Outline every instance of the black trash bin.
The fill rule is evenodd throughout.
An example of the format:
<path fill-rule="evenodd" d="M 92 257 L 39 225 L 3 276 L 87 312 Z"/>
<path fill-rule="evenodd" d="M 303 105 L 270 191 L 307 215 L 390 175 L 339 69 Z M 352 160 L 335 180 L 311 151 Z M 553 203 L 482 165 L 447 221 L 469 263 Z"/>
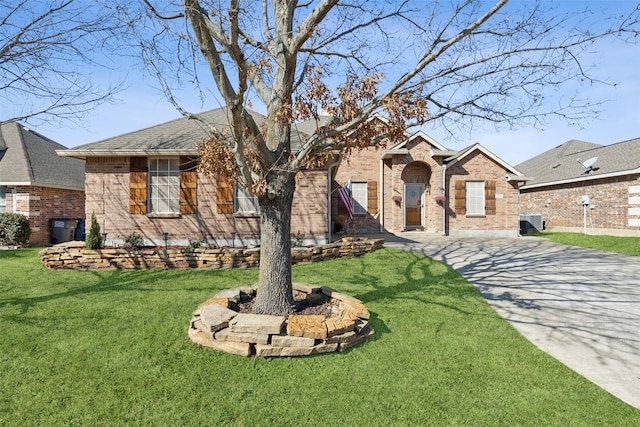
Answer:
<path fill-rule="evenodd" d="M 85 241 L 86 236 L 85 221 L 84 219 L 79 219 L 78 222 L 76 229 L 75 228 L 74 239 L 76 241 Z"/>
<path fill-rule="evenodd" d="M 78 220 L 70 219 L 51 219 L 51 243 L 54 244 L 70 241 L 74 240 L 74 236 L 76 228 L 78 224 Z"/>

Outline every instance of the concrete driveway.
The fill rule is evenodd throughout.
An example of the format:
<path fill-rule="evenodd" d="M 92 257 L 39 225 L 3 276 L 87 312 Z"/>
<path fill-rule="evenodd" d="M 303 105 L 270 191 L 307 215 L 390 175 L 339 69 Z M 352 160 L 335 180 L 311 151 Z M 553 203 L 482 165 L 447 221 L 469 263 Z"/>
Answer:
<path fill-rule="evenodd" d="M 640 408 L 640 258 L 560 245 L 532 237 L 510 238 L 461 238 L 429 236 L 419 232 L 408 232 L 397 235 L 384 235 L 386 246 L 411 250 L 447 264 L 458 271 L 479 290 L 496 312 L 508 321 L 529 340 L 543 350 L 572 369 L 634 407 Z"/>

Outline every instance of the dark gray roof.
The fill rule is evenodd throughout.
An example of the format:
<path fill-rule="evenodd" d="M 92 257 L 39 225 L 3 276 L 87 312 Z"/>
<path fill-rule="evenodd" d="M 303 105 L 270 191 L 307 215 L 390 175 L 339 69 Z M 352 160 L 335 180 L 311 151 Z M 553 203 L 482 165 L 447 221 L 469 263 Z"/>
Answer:
<path fill-rule="evenodd" d="M 208 138 L 209 134 L 205 125 L 196 119 L 189 119 L 184 117 L 147 128 L 58 152 L 61 156 L 81 158 L 120 155 L 128 156 L 137 155 L 197 155 L 197 144 Z M 219 130 L 231 128 L 230 114 L 228 108 L 224 107 L 196 114 L 197 116 L 211 126 Z M 255 112 L 249 112 L 259 125 L 265 120 L 264 116 Z M 299 144 L 300 138 L 296 138 L 296 132 L 292 132 L 292 145 Z M 312 126 L 308 123 L 303 123 L 302 128 L 311 130 Z M 300 129 L 297 133 L 302 133 Z"/>
<path fill-rule="evenodd" d="M 197 154 L 196 145 L 209 137 L 205 126 L 199 120 L 183 118 L 177 119 L 140 130 L 120 135 L 92 143 L 83 145 L 59 153 L 64 156 L 80 157 L 114 155 L 136 155 L 157 153 L 193 155 Z M 218 128 L 230 128 L 230 123 L 227 108 L 220 108 L 198 114 L 201 119 Z"/>
<path fill-rule="evenodd" d="M 532 178 L 523 189 L 560 183 L 598 179 L 610 176 L 615 176 L 627 174 L 640 173 L 640 139 L 634 139 L 606 146 L 577 140 L 571 140 L 564 143 L 516 166 L 521 171 Z M 597 159 L 591 168 L 585 168 L 581 163 L 597 157 Z"/>
<path fill-rule="evenodd" d="M 25 185 L 40 186 L 69 189 L 84 190 L 84 162 L 80 160 L 61 158 L 56 154 L 56 150 L 61 150 L 67 148 L 15 122 L 9 122 L 0 125 L 0 185 Z"/>

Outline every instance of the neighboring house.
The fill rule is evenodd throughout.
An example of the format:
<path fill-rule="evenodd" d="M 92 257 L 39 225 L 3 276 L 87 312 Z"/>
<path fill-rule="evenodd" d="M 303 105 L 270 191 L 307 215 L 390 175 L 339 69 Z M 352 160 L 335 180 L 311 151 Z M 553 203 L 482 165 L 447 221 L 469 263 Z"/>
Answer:
<path fill-rule="evenodd" d="M 389 148 L 373 147 L 356 152 L 351 157 L 343 159 L 334 172 L 333 196 L 331 202 L 334 231 L 346 226 L 362 233 L 388 231 L 422 230 L 430 233 L 463 236 L 517 236 L 519 232 L 518 211 L 518 186 L 527 180 L 522 173 L 497 157 L 478 143 L 459 151 L 449 150 L 421 131 L 407 137 L 406 141 Z M 350 181 L 355 207 L 354 220 L 347 220 L 348 216 L 337 195 L 336 189 Z"/>
<path fill-rule="evenodd" d="M 477 144 L 461 151 L 449 151 L 420 131 L 400 145 L 386 149 L 373 147 L 356 152 L 349 158 L 299 173 L 292 211 L 292 233 L 301 233 L 305 244 L 328 242 L 342 224 L 364 233 L 418 229 L 429 232 L 463 235 L 518 235 L 518 183 L 524 180 L 522 174 Z M 59 152 L 61 156 L 83 159 L 86 163 L 86 217 L 94 213 L 109 243 L 121 244 L 124 238 L 134 232 L 140 233 L 147 244 L 164 245 L 166 236 L 168 244 L 185 244 L 194 239 L 225 245 L 242 245 L 258 243 L 260 234 L 258 206 L 254 197 L 240 187 L 233 187 L 223 180 L 197 172 L 197 144 L 207 138 L 207 133 L 197 121 L 182 118 L 142 130 Z M 346 212 L 335 191 L 350 179 L 355 207 L 355 219 L 345 225 Z M 323 119 L 296 124 L 292 130 L 294 145 L 322 126 Z M 229 127 L 226 108 L 201 113 L 203 118 L 219 128 Z M 443 195 L 447 198 L 440 204 L 435 197 Z M 252 113 L 259 122 L 265 119 L 256 113 Z"/>
<path fill-rule="evenodd" d="M 49 244 L 51 240 L 51 219 L 81 219 L 85 218 L 84 173 L 84 162 L 75 159 L 61 158 L 55 152 L 67 148 L 15 122 L 8 122 L 0 125 L 0 212 L 19 213 L 28 217 L 31 229 L 30 242 L 33 245 Z"/>
<path fill-rule="evenodd" d="M 541 215 L 546 229 L 557 231 L 586 232 L 590 234 L 599 234 L 640 236 L 640 138 L 605 146 L 576 140 L 571 140 L 518 165 L 517 168 L 532 178 L 525 186 L 521 187 L 521 199 L 522 213 Z"/>

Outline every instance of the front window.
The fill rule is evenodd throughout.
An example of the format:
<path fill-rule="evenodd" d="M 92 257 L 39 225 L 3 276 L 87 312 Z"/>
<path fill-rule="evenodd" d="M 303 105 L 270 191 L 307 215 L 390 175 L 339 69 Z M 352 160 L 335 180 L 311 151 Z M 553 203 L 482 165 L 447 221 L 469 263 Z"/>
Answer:
<path fill-rule="evenodd" d="M 368 199 L 367 198 L 367 182 L 353 182 L 352 185 L 352 195 L 354 207 L 354 214 L 367 214 Z"/>
<path fill-rule="evenodd" d="M 179 162 L 179 158 L 160 158 L 156 159 L 150 159 L 149 170 L 149 204 L 150 212 L 155 213 L 179 213 L 180 209 L 179 203 L 180 199 Z"/>
<path fill-rule="evenodd" d="M 0 186 L 0 213 L 5 213 L 6 211 L 6 187 L 2 186 Z"/>
<path fill-rule="evenodd" d="M 258 201 L 256 196 L 250 193 L 245 188 L 239 187 L 236 187 L 235 208 L 235 212 L 254 213 L 260 212 L 259 211 Z"/>
<path fill-rule="evenodd" d="M 485 195 L 484 181 L 466 181 L 466 215 L 485 215 L 485 202 L 484 193 Z"/>

